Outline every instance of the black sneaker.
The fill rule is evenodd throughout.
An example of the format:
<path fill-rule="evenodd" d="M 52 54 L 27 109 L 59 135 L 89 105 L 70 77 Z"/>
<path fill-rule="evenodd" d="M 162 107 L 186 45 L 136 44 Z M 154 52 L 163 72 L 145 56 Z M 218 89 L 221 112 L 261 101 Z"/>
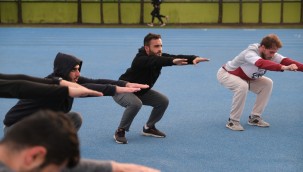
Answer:
<path fill-rule="evenodd" d="M 114 140 L 115 138 L 116 143 L 123 144 L 127 144 L 127 140 L 125 136 L 125 130 L 121 128 L 120 128 L 116 130 L 114 136 Z"/>
<path fill-rule="evenodd" d="M 145 129 L 145 127 L 143 127 L 143 132 L 141 133 L 145 136 L 151 136 L 155 137 L 160 138 L 166 137 L 165 133 L 162 132 L 155 128 L 155 126 L 151 127 L 148 128 L 150 129 Z"/>

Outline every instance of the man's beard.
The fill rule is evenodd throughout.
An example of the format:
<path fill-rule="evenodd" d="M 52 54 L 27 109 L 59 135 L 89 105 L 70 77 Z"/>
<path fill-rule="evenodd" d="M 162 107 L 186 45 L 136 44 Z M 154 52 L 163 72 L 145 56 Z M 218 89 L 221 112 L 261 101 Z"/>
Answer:
<path fill-rule="evenodd" d="M 150 50 L 149 54 L 155 56 L 162 56 L 162 52 L 160 51 L 156 53 L 155 53 L 151 51 Z"/>
<path fill-rule="evenodd" d="M 265 54 L 263 53 L 261 53 L 261 58 L 267 60 Z"/>

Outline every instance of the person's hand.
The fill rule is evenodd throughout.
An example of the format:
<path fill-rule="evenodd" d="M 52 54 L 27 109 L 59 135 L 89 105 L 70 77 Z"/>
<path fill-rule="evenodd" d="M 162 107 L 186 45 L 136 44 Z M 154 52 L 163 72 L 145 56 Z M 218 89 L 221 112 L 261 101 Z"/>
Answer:
<path fill-rule="evenodd" d="M 296 64 L 292 64 L 287 66 L 282 66 L 282 68 L 280 69 L 284 70 L 293 71 L 297 71 L 298 68 Z"/>
<path fill-rule="evenodd" d="M 111 162 L 112 166 L 112 172 L 160 172 L 159 170 L 152 168 L 140 165 L 127 163 L 120 163 L 113 161 Z"/>
<path fill-rule="evenodd" d="M 173 60 L 173 63 L 176 65 L 184 65 L 188 64 L 187 59 L 181 59 L 177 58 Z"/>
<path fill-rule="evenodd" d="M 84 97 L 89 96 L 96 97 L 103 96 L 103 93 L 89 89 L 88 89 L 84 87 L 68 87 L 69 95 L 71 97 Z"/>
<path fill-rule="evenodd" d="M 193 60 L 193 64 L 198 64 L 200 62 L 206 62 L 210 60 L 207 58 L 197 57 Z"/>
<path fill-rule="evenodd" d="M 149 88 L 149 85 L 145 84 L 132 83 L 128 82 L 126 85 L 126 87 L 133 88 L 141 88 L 142 89 Z"/>
<path fill-rule="evenodd" d="M 68 87 L 69 91 L 69 96 L 72 97 L 88 97 L 86 96 L 96 97 L 103 96 L 103 93 L 89 89 L 85 87 L 83 87 L 83 86 L 76 83 L 64 80 L 61 80 L 59 84 L 61 85 L 59 86 L 64 86 Z"/>
<path fill-rule="evenodd" d="M 116 86 L 116 93 L 131 93 L 136 92 L 142 90 L 139 88 L 125 87 Z"/>

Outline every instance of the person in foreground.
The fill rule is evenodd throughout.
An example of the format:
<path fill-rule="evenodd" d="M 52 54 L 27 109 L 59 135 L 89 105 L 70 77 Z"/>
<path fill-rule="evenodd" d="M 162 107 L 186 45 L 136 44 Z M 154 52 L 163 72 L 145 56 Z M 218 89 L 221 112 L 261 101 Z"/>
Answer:
<path fill-rule="evenodd" d="M 240 119 L 242 115 L 248 91 L 251 91 L 257 95 L 255 103 L 248 120 L 248 125 L 263 127 L 270 127 L 269 123 L 264 121 L 261 116 L 268 102 L 272 92 L 273 82 L 270 78 L 264 76 L 267 70 L 272 71 L 279 71 L 281 72 L 285 70 L 292 71 L 303 71 L 303 64 L 277 53 L 282 46 L 282 43 L 276 34 L 269 34 L 262 39 L 260 43 L 251 44 L 233 59 L 229 61 L 218 70 L 217 74 L 217 78 L 219 82 L 234 93 L 229 118 L 227 122 L 226 127 L 232 130 L 243 131 L 244 129 L 240 123 Z"/>
<path fill-rule="evenodd" d="M 69 118 L 61 112 L 55 112 L 47 110 L 39 111 L 19 122 L 10 130 L 7 133 L 0 142 L 0 172 L 58 172 L 60 171 L 65 172 L 142 172 L 159 172 L 158 170 L 144 166 L 135 164 L 123 163 L 112 161 L 105 161 L 85 159 L 80 159 L 79 141 L 75 127 Z"/>
<path fill-rule="evenodd" d="M 78 164 L 80 159 L 79 142 L 76 131 L 73 125 L 67 117 L 61 113 L 56 113 L 49 111 L 40 111 L 19 122 L 12 128 L 8 131 L 4 137 L 0 142 L 0 171 L 14 171 L 18 172 L 27 171 L 39 171 L 43 172 L 50 171 L 61 171 L 66 166 L 70 168 L 74 167 Z"/>
<path fill-rule="evenodd" d="M 125 108 L 123 115 L 117 130 L 115 131 L 114 138 L 117 143 L 124 144 L 128 142 L 125 136 L 125 131 L 129 131 L 129 129 L 133 120 L 143 105 L 147 105 L 153 107 L 152 111 L 147 122 L 146 123 L 143 128 L 143 135 L 148 136 L 152 136 L 162 138 L 166 136 L 164 133 L 155 128 L 155 124 L 160 121 L 166 110 L 168 106 L 169 102 L 168 98 L 164 95 L 153 89 L 152 88 L 160 75 L 162 67 L 177 65 L 197 64 L 200 62 L 204 62 L 209 60 L 195 55 L 175 55 L 164 53 L 162 53 L 162 42 L 161 35 L 150 33 L 145 36 L 144 41 L 144 46 L 139 49 L 139 51 L 133 60 L 131 66 L 125 73 L 121 75 L 119 79 L 125 81 L 132 82 L 149 85 L 149 88 L 140 91 L 135 93 L 129 93 L 117 94 L 112 97 L 117 103 Z"/>
<path fill-rule="evenodd" d="M 104 96 L 112 96 L 116 94 L 128 92 L 135 92 L 147 87 L 147 85 L 138 84 L 121 81 L 117 81 L 106 79 L 92 79 L 80 76 L 80 72 L 82 65 L 82 61 L 79 59 L 71 55 L 62 53 L 58 53 L 54 61 L 54 65 L 53 72 L 45 78 L 52 79 L 57 79 L 62 80 L 62 79 L 87 88 L 95 91 L 102 92 Z M 71 118 L 78 131 L 82 124 L 82 117 L 80 113 L 71 111 L 74 99 L 71 97 L 66 97 L 63 102 L 55 101 L 47 97 L 44 97 L 38 100 L 34 99 L 23 99 L 17 102 L 17 104 L 10 109 L 5 116 L 4 122 L 5 130 L 10 128 L 12 126 L 17 122 L 21 120 L 25 117 L 30 115 L 42 109 L 49 109 L 55 111 L 61 111 Z"/>

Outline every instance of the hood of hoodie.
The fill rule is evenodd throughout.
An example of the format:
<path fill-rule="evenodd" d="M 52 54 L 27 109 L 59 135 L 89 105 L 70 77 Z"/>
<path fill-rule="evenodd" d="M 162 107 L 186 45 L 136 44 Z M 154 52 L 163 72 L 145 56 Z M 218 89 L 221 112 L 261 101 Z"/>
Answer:
<path fill-rule="evenodd" d="M 142 47 L 138 49 L 138 51 L 139 53 L 143 53 L 147 54 L 143 45 Z"/>
<path fill-rule="evenodd" d="M 260 44 L 258 43 L 253 43 L 255 44 L 250 44 L 247 49 L 255 52 L 258 54 L 261 54 L 259 52 L 259 48 Z"/>
<path fill-rule="evenodd" d="M 56 57 L 54 61 L 53 73 L 48 76 L 49 77 L 60 77 L 66 80 L 69 80 L 69 74 L 72 69 L 77 65 L 79 65 L 79 71 L 81 71 L 82 64 L 82 60 L 81 60 L 76 57 L 72 55 L 66 54 L 59 52 L 56 56 Z"/>

